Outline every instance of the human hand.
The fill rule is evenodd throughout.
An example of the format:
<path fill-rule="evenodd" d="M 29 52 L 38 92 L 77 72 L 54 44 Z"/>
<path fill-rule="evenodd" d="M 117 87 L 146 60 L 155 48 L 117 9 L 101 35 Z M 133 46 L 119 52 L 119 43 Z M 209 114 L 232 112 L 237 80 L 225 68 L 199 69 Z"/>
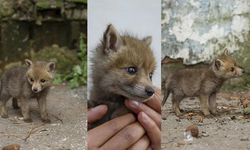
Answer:
<path fill-rule="evenodd" d="M 150 142 L 148 138 L 145 134 L 145 130 L 141 125 L 140 123 L 136 121 L 136 119 L 133 114 L 128 114 L 123 116 L 122 116 L 109 121 L 95 128 L 88 131 L 88 137 L 87 141 L 88 145 L 88 150 L 97 150 L 101 149 L 108 150 L 122 150 L 127 149 L 131 150 L 136 149 L 145 150 L 149 147 Z M 94 122 L 95 121 L 99 119 L 105 114 L 107 110 L 107 106 L 103 105 L 101 105 L 94 108 L 92 108 L 88 109 L 88 123 Z"/>
<path fill-rule="evenodd" d="M 160 150 L 161 148 L 161 90 L 155 87 L 155 94 L 154 98 L 144 103 L 136 102 L 138 101 L 129 100 L 125 100 L 125 105 L 131 110 L 135 113 L 138 114 L 137 118 L 141 125 L 143 126 L 147 133 L 147 135 L 151 142 L 151 144 L 150 146 L 155 150 Z"/>

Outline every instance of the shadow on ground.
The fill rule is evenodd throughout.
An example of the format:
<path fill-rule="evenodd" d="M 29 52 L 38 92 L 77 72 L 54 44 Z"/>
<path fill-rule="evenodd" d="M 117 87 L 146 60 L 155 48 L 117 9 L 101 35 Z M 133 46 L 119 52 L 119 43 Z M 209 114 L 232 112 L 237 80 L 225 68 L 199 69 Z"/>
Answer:
<path fill-rule="evenodd" d="M 166 104 L 162 108 L 162 149 L 183 150 L 214 150 L 212 149 L 221 150 L 250 150 L 250 130 L 249 125 L 250 121 L 249 116 L 243 116 L 242 112 L 243 108 L 240 102 L 240 96 L 248 93 L 242 92 L 240 93 L 219 93 L 217 97 L 218 108 L 220 115 L 211 119 L 203 118 L 204 117 L 201 112 L 199 99 L 195 98 L 187 98 L 182 101 L 180 107 L 181 109 L 185 110 L 185 115 L 180 118 L 176 117 L 173 111 L 172 106 L 171 98 L 168 99 Z M 190 142 L 185 141 L 184 133 L 187 127 L 194 124 L 198 125 L 199 132 L 199 137 L 194 139 Z M 203 122 L 200 121 L 203 119 Z"/>
<path fill-rule="evenodd" d="M 88 88 L 84 87 L 73 89 L 69 89 L 69 86 L 65 85 L 57 85 L 52 87 L 50 92 L 47 98 L 47 110 L 49 117 L 53 122 L 50 124 L 44 124 L 41 122 L 40 115 L 36 100 L 30 101 L 30 113 L 33 123 L 29 124 L 25 123 L 20 119 L 21 114 L 20 110 L 14 110 L 11 106 L 11 100 L 8 101 L 7 110 L 10 118 L 6 119 L 0 118 L 0 148 L 12 144 L 19 144 L 23 150 L 64 150 L 68 149 L 81 150 L 86 149 L 87 117 L 87 98 L 86 94 Z"/>

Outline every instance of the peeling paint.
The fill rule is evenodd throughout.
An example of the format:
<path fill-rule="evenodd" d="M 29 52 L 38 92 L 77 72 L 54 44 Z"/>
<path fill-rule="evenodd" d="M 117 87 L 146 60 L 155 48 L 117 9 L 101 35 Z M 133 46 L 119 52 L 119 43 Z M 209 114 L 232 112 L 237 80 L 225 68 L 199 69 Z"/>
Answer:
<path fill-rule="evenodd" d="M 250 16 L 250 0 L 209 0 L 211 1 L 203 0 L 163 0 L 162 3 L 162 60 L 165 56 L 169 56 L 174 59 L 179 58 L 183 58 L 185 64 L 195 64 L 201 62 L 210 62 L 227 48 L 231 54 L 244 55 L 237 52 L 239 51 L 249 51 L 250 44 L 249 46 L 246 41 L 249 41 L 250 35 L 249 36 L 250 28 L 249 22 Z"/>

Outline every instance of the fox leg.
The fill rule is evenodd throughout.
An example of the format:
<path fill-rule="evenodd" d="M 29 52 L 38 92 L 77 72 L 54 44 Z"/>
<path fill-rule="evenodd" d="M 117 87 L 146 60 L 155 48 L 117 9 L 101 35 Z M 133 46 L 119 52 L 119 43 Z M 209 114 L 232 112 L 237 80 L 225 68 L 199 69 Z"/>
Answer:
<path fill-rule="evenodd" d="M 22 97 L 21 99 L 20 97 L 21 107 L 21 112 L 24 119 L 24 122 L 28 123 L 32 122 L 32 120 L 29 115 L 29 102 L 28 104 L 29 100 L 27 99 Z"/>
<path fill-rule="evenodd" d="M 176 116 L 181 116 L 182 114 L 180 110 L 179 105 L 181 101 L 184 97 L 181 95 L 175 95 L 173 92 L 172 105 L 173 103 L 173 108 L 176 114 Z"/>
<path fill-rule="evenodd" d="M 48 119 L 46 108 L 46 98 L 39 98 L 38 101 L 38 106 L 40 111 L 40 115 L 42 120 L 42 122 L 47 123 L 51 123 L 51 121 L 52 120 Z"/>
<path fill-rule="evenodd" d="M 208 95 L 201 95 L 199 96 L 201 105 L 202 112 L 203 112 L 205 116 L 210 116 L 211 115 L 209 111 L 208 103 L 209 97 Z"/>
<path fill-rule="evenodd" d="M 217 113 L 217 108 L 216 97 L 216 93 L 212 93 L 214 94 L 211 94 L 209 98 L 209 102 L 210 110 L 213 115 L 216 115 Z"/>
<path fill-rule="evenodd" d="M 12 105 L 14 109 L 20 109 L 20 107 L 18 105 L 18 100 L 16 98 L 12 98 Z"/>
<path fill-rule="evenodd" d="M 6 109 L 6 104 L 9 99 L 11 96 L 7 93 L 2 91 L 0 95 L 0 99 L 1 105 L 0 104 L 1 108 L 1 117 L 4 118 L 8 118 L 8 115 Z"/>

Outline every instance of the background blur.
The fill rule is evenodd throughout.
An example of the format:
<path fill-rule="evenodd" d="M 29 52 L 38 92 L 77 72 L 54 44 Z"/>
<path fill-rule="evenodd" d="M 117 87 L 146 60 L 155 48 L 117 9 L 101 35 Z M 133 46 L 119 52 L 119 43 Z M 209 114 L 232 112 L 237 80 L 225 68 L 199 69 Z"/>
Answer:
<path fill-rule="evenodd" d="M 198 68 L 206 66 L 212 63 L 215 58 L 223 53 L 225 48 L 229 49 L 229 54 L 236 59 L 237 64 L 244 69 L 245 73 L 242 77 L 230 80 L 223 86 L 223 89 L 247 89 L 248 85 L 250 82 L 250 66 L 249 68 L 250 60 L 250 42 L 249 44 L 250 36 L 250 0 L 191 0 L 193 1 L 185 0 L 162 0 L 162 53 L 161 57 L 162 61 L 162 81 L 164 81 L 168 75 L 178 68 L 187 67 L 198 67 Z"/>
<path fill-rule="evenodd" d="M 122 1 L 112 0 L 108 0 L 104 1 L 89 1 L 88 4 L 89 7 L 88 12 L 88 29 L 89 33 L 88 38 L 88 53 L 91 54 L 90 51 L 94 50 L 97 45 L 102 37 L 104 32 L 106 29 L 108 24 L 113 24 L 116 29 L 121 33 L 126 32 L 136 35 L 140 38 L 148 36 L 152 36 L 152 40 L 151 47 L 154 52 L 156 58 L 157 64 L 157 68 L 154 74 L 153 79 L 153 84 L 160 88 L 161 82 L 161 69 L 160 65 L 161 51 L 161 7 L 161 3 L 156 2 L 152 2 L 152 0 L 135 0 L 137 1 L 131 0 Z M 91 87 L 91 79 L 92 78 L 88 78 L 88 91 Z M 89 77 L 91 74 L 91 70 L 89 66 Z M 91 55 L 88 56 L 91 57 Z"/>
<path fill-rule="evenodd" d="M 87 39 L 87 0 L 12 0 L 0 0 L 0 78 L 3 71 L 13 66 L 24 66 L 24 59 L 39 60 L 56 61 L 57 65 L 57 74 L 54 83 L 61 83 L 65 81 L 70 81 L 70 87 L 75 87 L 81 85 L 86 85 L 87 71 L 86 43 Z"/>

